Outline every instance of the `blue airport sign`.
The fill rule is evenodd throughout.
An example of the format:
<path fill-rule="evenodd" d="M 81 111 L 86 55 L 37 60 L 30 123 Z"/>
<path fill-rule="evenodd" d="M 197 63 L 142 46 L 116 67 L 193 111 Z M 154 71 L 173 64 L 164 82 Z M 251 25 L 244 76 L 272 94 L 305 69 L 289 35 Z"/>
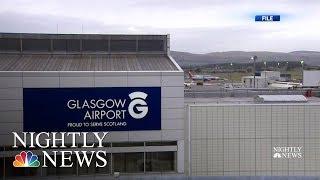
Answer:
<path fill-rule="evenodd" d="M 255 17 L 255 21 L 262 22 L 267 22 L 280 21 L 280 15 L 256 15 Z"/>
<path fill-rule="evenodd" d="M 84 132 L 107 131 L 124 131 L 147 130 L 161 130 L 161 87 L 102 87 L 100 88 L 23 88 L 23 107 L 24 115 L 23 130 L 29 132 Z"/>

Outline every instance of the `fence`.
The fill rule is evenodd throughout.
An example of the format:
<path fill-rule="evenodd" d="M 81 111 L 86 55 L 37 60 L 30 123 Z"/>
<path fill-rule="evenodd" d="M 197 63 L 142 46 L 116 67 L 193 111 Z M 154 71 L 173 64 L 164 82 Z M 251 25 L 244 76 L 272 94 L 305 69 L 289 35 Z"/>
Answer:
<path fill-rule="evenodd" d="M 221 97 L 253 97 L 257 95 L 305 95 L 307 90 L 303 89 L 297 89 L 293 90 L 285 89 L 229 89 L 231 90 L 225 89 L 207 89 L 209 88 L 201 90 L 202 89 L 185 89 L 184 93 L 186 98 L 200 98 Z M 318 90 L 312 90 L 312 95 L 315 96 L 320 97 L 320 89 Z"/>

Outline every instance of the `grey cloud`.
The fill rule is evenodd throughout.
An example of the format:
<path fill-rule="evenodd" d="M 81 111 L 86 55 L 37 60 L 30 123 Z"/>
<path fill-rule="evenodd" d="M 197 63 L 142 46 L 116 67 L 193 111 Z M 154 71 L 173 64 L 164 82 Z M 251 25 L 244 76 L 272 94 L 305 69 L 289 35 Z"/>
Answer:
<path fill-rule="evenodd" d="M 126 33 L 128 31 L 124 31 L 128 28 L 128 26 L 110 25 L 105 25 L 98 21 L 89 20 L 85 20 L 77 18 L 58 16 L 48 15 L 44 16 L 40 16 L 28 14 L 18 13 L 0 13 L 1 32 L 5 32 L 28 33 L 57 33 L 57 24 L 58 26 L 58 33 L 114 33 L 122 31 L 122 33 Z"/>
<path fill-rule="evenodd" d="M 180 10 L 186 12 L 191 11 L 195 8 L 202 8 L 206 9 L 210 6 L 214 9 L 218 9 L 222 12 L 228 13 L 227 9 L 234 9 L 238 6 L 244 7 L 248 6 L 253 7 L 257 4 L 261 4 L 261 1 L 243 0 L 245 1 L 221 0 L 201 0 L 197 1 L 185 0 L 140 0 L 130 1 L 126 0 L 112 1 L 107 3 L 99 0 L 85 1 L 77 0 L 79 1 L 69 1 L 59 4 L 60 1 L 48 1 L 49 4 L 32 2 L 29 7 L 42 10 L 39 12 L 20 11 L 21 9 L 29 6 L 23 1 L 13 1 L 18 3 L 14 9 L 12 1 L 5 1 L 0 9 L 0 32 L 18 32 L 57 33 L 56 25 L 58 24 L 58 33 L 82 33 L 83 26 L 83 33 L 124 33 L 171 34 L 171 49 L 176 50 L 198 53 L 203 53 L 215 51 L 243 50 L 248 51 L 283 51 L 306 50 L 319 50 L 320 44 L 320 34 L 311 36 L 307 34 L 303 37 L 301 36 L 293 38 L 277 35 L 273 38 L 265 38 L 266 34 L 281 30 L 286 33 L 287 29 L 270 29 L 236 23 L 226 27 L 207 27 L 197 28 L 191 27 L 187 28 L 161 27 L 156 28 L 151 26 L 147 21 L 152 21 L 152 18 L 147 17 L 149 12 L 156 10 L 166 14 L 168 10 Z M 307 3 L 297 0 L 285 1 L 271 1 L 282 6 L 289 5 L 293 9 L 299 7 L 313 7 L 309 10 L 313 10 L 319 5 L 320 1 L 311 0 Z M 99 14 L 109 10 L 116 13 L 111 16 L 105 15 L 106 17 L 114 20 L 119 23 L 110 23 L 108 19 L 100 18 Z M 141 25 L 129 24 L 131 16 L 135 18 L 141 18 Z M 117 19 L 117 14 L 123 14 L 128 18 L 128 22 L 123 22 Z M 137 12 L 136 8 L 140 10 L 146 9 L 145 16 L 139 14 L 135 16 L 129 13 Z M 86 14 L 99 17 L 92 17 L 84 18 Z M 56 9 L 64 13 L 57 13 L 51 9 Z M 72 14 L 67 10 L 74 7 Z M 229 12 L 238 15 L 241 10 L 236 12 Z M 288 31 L 294 31 L 294 25 L 292 28 Z"/>

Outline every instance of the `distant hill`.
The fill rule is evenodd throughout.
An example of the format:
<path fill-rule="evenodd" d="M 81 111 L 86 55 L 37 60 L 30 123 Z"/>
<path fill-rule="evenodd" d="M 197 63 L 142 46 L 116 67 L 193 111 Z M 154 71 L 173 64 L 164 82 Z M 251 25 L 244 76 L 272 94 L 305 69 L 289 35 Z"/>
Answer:
<path fill-rule="evenodd" d="M 314 51 L 297 51 L 286 53 L 278 52 L 256 51 L 249 52 L 241 51 L 214 52 L 205 54 L 194 54 L 186 52 L 171 51 L 171 56 L 177 61 L 180 66 L 201 65 L 211 64 L 226 63 L 230 62 L 237 63 L 245 63 L 249 62 L 251 56 L 256 55 L 258 58 L 258 62 L 269 61 L 280 61 L 278 62 L 287 61 L 297 61 L 304 60 L 306 64 L 313 65 L 320 65 L 320 52 Z"/>

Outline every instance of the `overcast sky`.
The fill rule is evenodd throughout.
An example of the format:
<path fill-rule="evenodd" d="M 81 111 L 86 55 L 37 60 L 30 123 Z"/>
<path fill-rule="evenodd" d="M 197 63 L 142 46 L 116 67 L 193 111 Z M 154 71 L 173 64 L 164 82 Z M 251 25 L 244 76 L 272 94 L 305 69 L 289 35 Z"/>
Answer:
<path fill-rule="evenodd" d="M 171 34 L 171 49 L 196 53 L 204 53 L 220 51 L 267 51 L 288 52 L 298 50 L 307 50 L 320 51 L 320 0 L 271 0 L 265 1 L 259 0 L 154 0 L 32 0 L 1 0 L 0 11 L 0 32 L 71 33 L 81 33 L 152 34 Z M 254 22 L 255 14 L 281 14 L 281 22 Z"/>

